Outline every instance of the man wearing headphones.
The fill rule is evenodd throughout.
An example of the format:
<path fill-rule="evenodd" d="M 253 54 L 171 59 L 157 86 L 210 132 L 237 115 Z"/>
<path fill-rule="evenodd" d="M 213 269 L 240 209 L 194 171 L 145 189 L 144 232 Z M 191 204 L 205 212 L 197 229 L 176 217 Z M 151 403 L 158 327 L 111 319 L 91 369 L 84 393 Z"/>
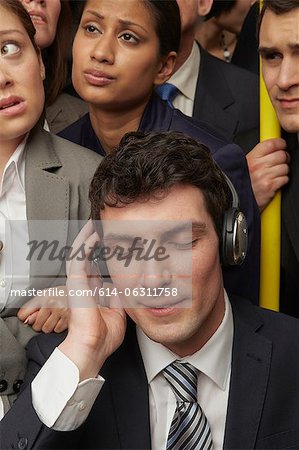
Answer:
<path fill-rule="evenodd" d="M 221 263 L 240 264 L 246 255 L 246 222 L 238 207 L 237 196 L 232 186 L 212 159 L 207 148 L 181 133 L 163 133 L 150 134 L 130 133 L 123 138 L 117 150 L 106 157 L 95 174 L 91 187 L 92 218 L 102 220 L 99 234 L 95 233 L 91 220 L 81 231 L 75 241 L 68 267 L 68 284 L 70 315 L 68 335 L 39 336 L 30 343 L 27 387 L 1 422 L 1 447 L 25 449 L 197 449 L 271 449 L 299 448 L 299 407 L 298 374 L 299 328 L 296 319 L 261 309 L 242 299 L 227 295 L 224 289 Z M 97 292 L 89 271 L 94 261 L 94 248 L 100 240 L 101 259 L 106 262 L 113 285 L 105 282 Z M 107 297 L 110 308 L 99 306 L 91 291 Z M 107 276 L 109 272 L 101 272 L 101 279 Z"/>

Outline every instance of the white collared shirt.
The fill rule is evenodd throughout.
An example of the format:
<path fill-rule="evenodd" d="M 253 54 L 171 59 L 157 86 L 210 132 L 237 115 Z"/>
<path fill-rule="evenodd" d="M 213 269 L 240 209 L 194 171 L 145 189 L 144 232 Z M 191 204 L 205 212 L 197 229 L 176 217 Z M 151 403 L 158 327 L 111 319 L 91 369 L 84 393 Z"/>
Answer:
<path fill-rule="evenodd" d="M 173 106 L 183 112 L 186 116 L 192 117 L 193 113 L 195 96 L 198 77 L 200 64 L 200 52 L 198 44 L 194 42 L 192 50 L 188 58 L 185 62 L 172 76 L 167 82 L 174 84 L 180 91 L 176 97 L 173 102 Z"/>
<path fill-rule="evenodd" d="M 231 306 L 225 293 L 225 316 L 219 328 L 202 349 L 190 356 L 180 359 L 183 361 L 188 362 L 198 369 L 200 373 L 198 380 L 198 401 L 208 420 L 212 435 L 214 450 L 223 448 L 223 444 L 230 380 L 233 333 L 233 320 Z M 137 328 L 137 336 L 149 384 L 149 401 L 152 448 L 161 450 L 166 448 L 167 436 L 176 407 L 176 401 L 174 393 L 162 373 L 163 369 L 174 361 L 180 358 L 163 346 L 149 339 L 141 330 Z"/>
<path fill-rule="evenodd" d="M 78 384 L 79 374 L 76 367 L 57 347 L 32 383 L 32 399 L 33 405 L 40 419 L 46 426 L 62 431 L 75 429 L 85 421 L 104 382 L 103 378 L 85 380 Z M 207 417 L 210 425 L 215 450 L 220 450 L 223 444 L 229 389 L 233 335 L 233 318 L 230 304 L 225 293 L 225 313 L 222 323 L 214 334 L 201 350 L 189 357 L 182 359 L 189 362 L 198 369 L 201 373 L 198 379 L 198 401 Z M 161 345 L 155 343 L 145 336 L 141 331 L 137 330 L 139 343 L 149 384 L 150 413 L 152 448 L 156 450 L 165 450 L 168 433 L 176 405 L 174 394 L 160 371 L 178 357 Z"/>
<path fill-rule="evenodd" d="M 1 180 L 0 189 L 0 239 L 3 243 L 3 248 L 0 254 L 0 313 L 12 300 L 10 293 L 12 289 L 25 289 L 29 286 L 30 265 L 25 256 L 28 252 L 28 248 L 27 244 L 29 240 L 28 228 L 26 224 L 26 206 L 25 183 L 25 157 L 24 152 L 27 136 L 13 153 L 5 166 Z M 23 221 L 18 223 L 14 221 Z"/>

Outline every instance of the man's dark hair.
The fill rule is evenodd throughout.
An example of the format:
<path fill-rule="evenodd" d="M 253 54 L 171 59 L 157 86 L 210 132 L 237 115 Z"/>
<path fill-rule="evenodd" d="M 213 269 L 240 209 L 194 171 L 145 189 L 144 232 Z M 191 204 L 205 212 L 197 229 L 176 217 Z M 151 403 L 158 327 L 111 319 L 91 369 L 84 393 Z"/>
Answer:
<path fill-rule="evenodd" d="M 293 10 L 294 9 L 299 8 L 299 0 L 264 0 L 262 8 L 260 13 L 257 28 L 258 37 L 259 35 L 262 21 L 266 10 L 270 10 L 271 11 L 277 15 L 281 15 L 289 12 Z"/>
<path fill-rule="evenodd" d="M 132 132 L 125 135 L 116 149 L 106 156 L 98 168 L 93 178 L 90 189 L 91 213 L 92 220 L 99 220 L 100 212 L 105 206 L 122 207 L 136 201 L 146 202 L 151 198 L 162 199 L 167 195 L 172 187 L 181 184 L 196 186 L 203 194 L 207 210 L 213 221 L 220 243 L 222 239 L 222 228 L 224 214 L 231 203 L 231 193 L 223 174 L 212 158 L 208 148 L 194 140 L 178 132 L 158 132 L 152 133 Z"/>

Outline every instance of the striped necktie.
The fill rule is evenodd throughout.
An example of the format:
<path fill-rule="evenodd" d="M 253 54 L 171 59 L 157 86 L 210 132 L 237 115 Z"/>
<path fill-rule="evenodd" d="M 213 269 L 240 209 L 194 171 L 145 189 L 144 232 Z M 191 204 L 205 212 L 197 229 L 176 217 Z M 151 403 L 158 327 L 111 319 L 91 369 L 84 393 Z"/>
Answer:
<path fill-rule="evenodd" d="M 213 446 L 211 432 L 206 416 L 197 402 L 197 383 L 198 371 L 191 364 L 183 362 L 175 361 L 164 369 L 163 374 L 170 385 L 175 395 L 177 403 L 176 409 L 172 421 L 167 441 L 166 450 L 212 450 Z"/>
<path fill-rule="evenodd" d="M 156 86 L 156 91 L 162 100 L 165 100 L 171 108 L 174 108 L 172 101 L 173 103 L 173 101 L 180 91 L 179 90 L 175 85 L 167 82 L 163 84 L 157 87 Z"/>

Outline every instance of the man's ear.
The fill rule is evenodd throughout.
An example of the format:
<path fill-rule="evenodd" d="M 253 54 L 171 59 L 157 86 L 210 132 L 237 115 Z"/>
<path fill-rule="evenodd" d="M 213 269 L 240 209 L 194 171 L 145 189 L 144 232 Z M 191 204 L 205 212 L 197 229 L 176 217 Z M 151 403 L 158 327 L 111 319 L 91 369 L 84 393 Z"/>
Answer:
<path fill-rule="evenodd" d="M 160 85 L 167 81 L 171 76 L 173 72 L 175 65 L 177 56 L 177 52 L 171 51 L 166 57 L 165 56 L 160 64 L 160 65 L 158 73 L 156 75 L 154 82 L 155 85 Z"/>
<path fill-rule="evenodd" d="M 198 0 L 198 16 L 203 17 L 207 15 L 210 11 L 212 7 L 213 3 L 213 0 Z"/>

